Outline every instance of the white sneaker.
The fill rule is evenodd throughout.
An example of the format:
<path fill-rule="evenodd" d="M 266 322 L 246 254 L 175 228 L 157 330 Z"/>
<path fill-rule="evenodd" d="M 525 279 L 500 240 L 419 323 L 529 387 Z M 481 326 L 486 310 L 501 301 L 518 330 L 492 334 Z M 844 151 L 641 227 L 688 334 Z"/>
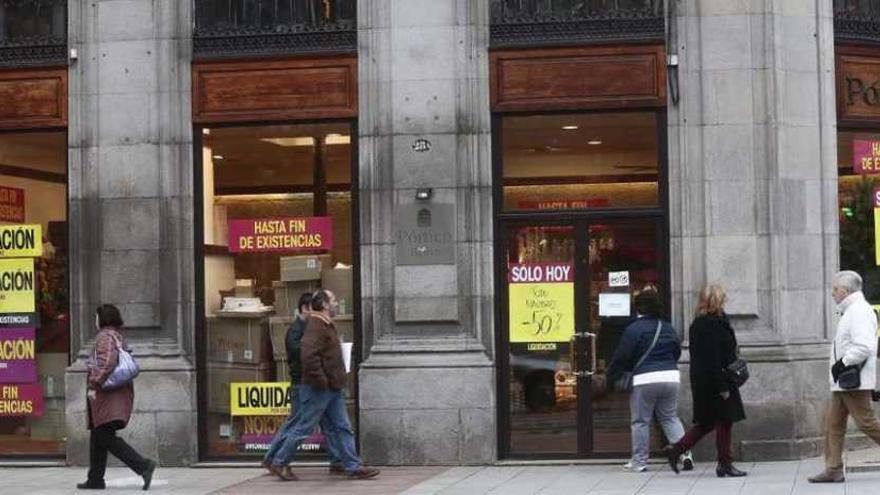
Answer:
<path fill-rule="evenodd" d="M 644 472 L 648 469 L 646 465 L 633 465 L 632 461 L 628 461 L 623 467 L 623 471 L 634 472 L 638 472 L 636 473 Z"/>
<path fill-rule="evenodd" d="M 680 456 L 680 460 L 682 465 L 682 471 L 690 471 L 694 469 L 694 463 L 692 454 L 690 450 L 688 450 Z"/>

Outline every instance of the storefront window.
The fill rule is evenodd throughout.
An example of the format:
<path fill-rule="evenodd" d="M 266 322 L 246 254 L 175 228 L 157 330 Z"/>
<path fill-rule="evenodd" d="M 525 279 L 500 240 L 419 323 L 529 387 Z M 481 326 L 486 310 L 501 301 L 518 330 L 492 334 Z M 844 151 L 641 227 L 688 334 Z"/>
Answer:
<path fill-rule="evenodd" d="M 9 254 L 10 243 L 5 241 L 0 253 L 0 262 L 33 264 L 33 294 L 13 302 L 10 294 L 21 293 L 22 287 L 3 286 L 0 290 L 5 296 L 0 307 L 0 315 L 32 313 L 38 323 L 32 327 L 0 328 L 0 455 L 22 456 L 35 455 L 63 455 L 65 451 L 65 369 L 69 363 L 69 332 L 66 132 L 45 132 L 0 133 L 0 231 L 15 225 L 38 225 L 43 247 L 41 256 L 31 257 Z M 12 320 L 3 319 L 1 326 L 13 325 Z M 18 302 L 25 303 L 28 308 L 17 308 Z"/>
<path fill-rule="evenodd" d="M 351 127 L 346 123 L 326 124 L 209 128 L 202 129 L 202 158 L 204 239 L 204 320 L 206 367 L 203 418 L 208 456 L 261 455 L 290 409 L 288 390 L 290 379 L 284 344 L 284 333 L 294 320 L 300 295 L 323 287 L 336 292 L 340 305 L 336 323 L 344 343 L 354 342 L 352 166 Z M 313 453 L 323 451 L 323 436 L 318 432 L 300 448 Z M 354 417 L 354 372 L 349 374 L 348 395 L 350 414 Z"/>
<path fill-rule="evenodd" d="M 504 210 L 545 210 L 659 207 L 658 195 L 657 114 L 652 112 L 613 113 L 565 114 L 504 117 L 502 126 Z"/>
<path fill-rule="evenodd" d="M 854 270 L 861 274 L 864 280 L 865 295 L 872 304 L 880 304 L 880 254 L 877 250 L 876 223 L 880 214 L 876 211 L 880 205 L 875 198 L 875 189 L 880 188 L 880 133 L 845 131 L 839 131 L 838 136 L 838 194 L 840 234 L 840 268 L 844 270 Z"/>

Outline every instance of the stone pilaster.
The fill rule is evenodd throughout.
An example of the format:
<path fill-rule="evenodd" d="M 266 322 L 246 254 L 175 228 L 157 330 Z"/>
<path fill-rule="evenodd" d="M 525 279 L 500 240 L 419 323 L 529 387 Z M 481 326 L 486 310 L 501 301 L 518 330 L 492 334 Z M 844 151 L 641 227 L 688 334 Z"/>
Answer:
<path fill-rule="evenodd" d="M 69 133 L 71 280 L 71 351 L 74 361 L 67 374 L 67 400 L 68 460 L 76 465 L 88 463 L 88 440 L 86 425 L 84 360 L 94 340 L 94 308 L 102 302 L 120 306 L 126 325 L 126 334 L 143 369 L 136 383 L 135 413 L 124 436 L 144 454 L 165 464 L 185 464 L 195 459 L 197 441 L 193 349 L 194 306 L 192 148 L 190 107 L 191 3 L 163 0 L 77 0 L 69 2 L 69 46 L 79 51 L 70 68 L 70 114 Z"/>
<path fill-rule="evenodd" d="M 358 2 L 361 261 L 364 356 L 359 385 L 361 447 L 367 462 L 378 464 L 463 464 L 492 462 L 495 458 L 495 376 L 492 364 L 493 334 L 491 149 L 488 85 L 488 3 L 459 0 L 366 0 Z M 416 188 L 433 188 L 432 204 L 452 205 L 455 264 L 403 265 L 396 262 L 395 212 L 416 202 Z M 429 151 L 412 146 L 420 138 L 431 142 Z"/>
<path fill-rule="evenodd" d="M 670 51 L 679 55 L 678 78 L 682 98 L 669 108 L 670 150 L 671 259 L 675 324 L 686 334 L 702 284 L 718 280 L 729 289 L 729 308 L 743 353 L 750 362 L 752 378 L 742 391 L 749 420 L 734 428 L 742 458 L 794 458 L 821 453 L 822 410 L 827 394 L 827 339 L 834 311 L 826 288 L 838 265 L 836 137 L 832 1 L 807 2 L 776 0 L 765 2 L 733 2 L 725 0 L 688 0 L 669 4 L 677 9 Z"/>

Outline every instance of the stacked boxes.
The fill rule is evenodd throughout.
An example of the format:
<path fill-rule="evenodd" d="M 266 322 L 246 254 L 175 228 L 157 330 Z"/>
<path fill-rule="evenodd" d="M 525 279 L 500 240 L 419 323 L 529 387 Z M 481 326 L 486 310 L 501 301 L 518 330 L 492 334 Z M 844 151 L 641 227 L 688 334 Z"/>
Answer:
<path fill-rule="evenodd" d="M 271 354 L 271 345 L 268 338 L 267 320 L 262 313 L 243 313 L 239 316 L 207 316 L 208 353 L 207 359 L 211 362 L 260 364 L 268 362 Z"/>
<path fill-rule="evenodd" d="M 230 399 L 229 395 L 230 383 L 237 382 L 259 382 L 272 380 L 272 370 L 271 363 L 272 349 L 269 335 L 268 320 L 264 312 L 234 314 L 226 313 L 222 316 L 207 316 L 207 383 L 209 412 L 230 415 Z"/>
<path fill-rule="evenodd" d="M 322 270 L 321 283 L 322 288 L 332 291 L 336 295 L 339 305 L 339 313 L 345 315 L 353 313 L 353 284 L 352 271 L 351 267 L 342 267 Z"/>
<path fill-rule="evenodd" d="M 290 376 L 287 363 L 286 348 L 286 334 L 288 329 L 294 321 L 296 317 L 280 316 L 271 317 L 269 323 L 275 366 L 275 375 L 277 381 L 290 381 Z"/>
<path fill-rule="evenodd" d="M 332 254 L 320 255 L 294 256 L 280 258 L 280 267 L 281 281 L 286 282 L 295 282 L 320 279 L 322 270 L 332 268 Z"/>
<path fill-rule="evenodd" d="M 208 409 L 210 413 L 221 413 L 227 416 L 230 414 L 230 384 L 242 382 L 260 382 L 271 381 L 272 368 L 269 363 L 252 364 L 240 363 L 228 363 L 208 362 L 207 386 L 208 392 Z"/>
<path fill-rule="evenodd" d="M 304 293 L 314 293 L 320 286 L 319 280 L 305 280 L 292 282 L 277 281 L 272 284 L 275 297 L 274 307 L 276 316 L 284 317 L 293 316 L 297 310 L 297 304 L 300 296 Z"/>

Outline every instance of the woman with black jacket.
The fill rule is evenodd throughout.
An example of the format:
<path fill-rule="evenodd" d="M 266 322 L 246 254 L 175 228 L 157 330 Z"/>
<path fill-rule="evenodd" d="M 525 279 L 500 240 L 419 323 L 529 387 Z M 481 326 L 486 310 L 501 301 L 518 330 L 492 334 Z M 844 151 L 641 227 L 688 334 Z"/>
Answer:
<path fill-rule="evenodd" d="M 724 290 L 719 285 L 709 285 L 701 291 L 696 317 L 689 330 L 690 374 L 693 401 L 694 425 L 681 440 L 665 449 L 671 468 L 678 473 L 678 456 L 695 445 L 700 439 L 714 429 L 716 433 L 717 464 L 715 473 L 719 477 L 739 477 L 748 474 L 732 466 L 731 433 L 733 423 L 746 419 L 739 389 L 726 377 L 725 368 L 737 359 L 737 340 L 723 308 L 726 298 Z"/>

